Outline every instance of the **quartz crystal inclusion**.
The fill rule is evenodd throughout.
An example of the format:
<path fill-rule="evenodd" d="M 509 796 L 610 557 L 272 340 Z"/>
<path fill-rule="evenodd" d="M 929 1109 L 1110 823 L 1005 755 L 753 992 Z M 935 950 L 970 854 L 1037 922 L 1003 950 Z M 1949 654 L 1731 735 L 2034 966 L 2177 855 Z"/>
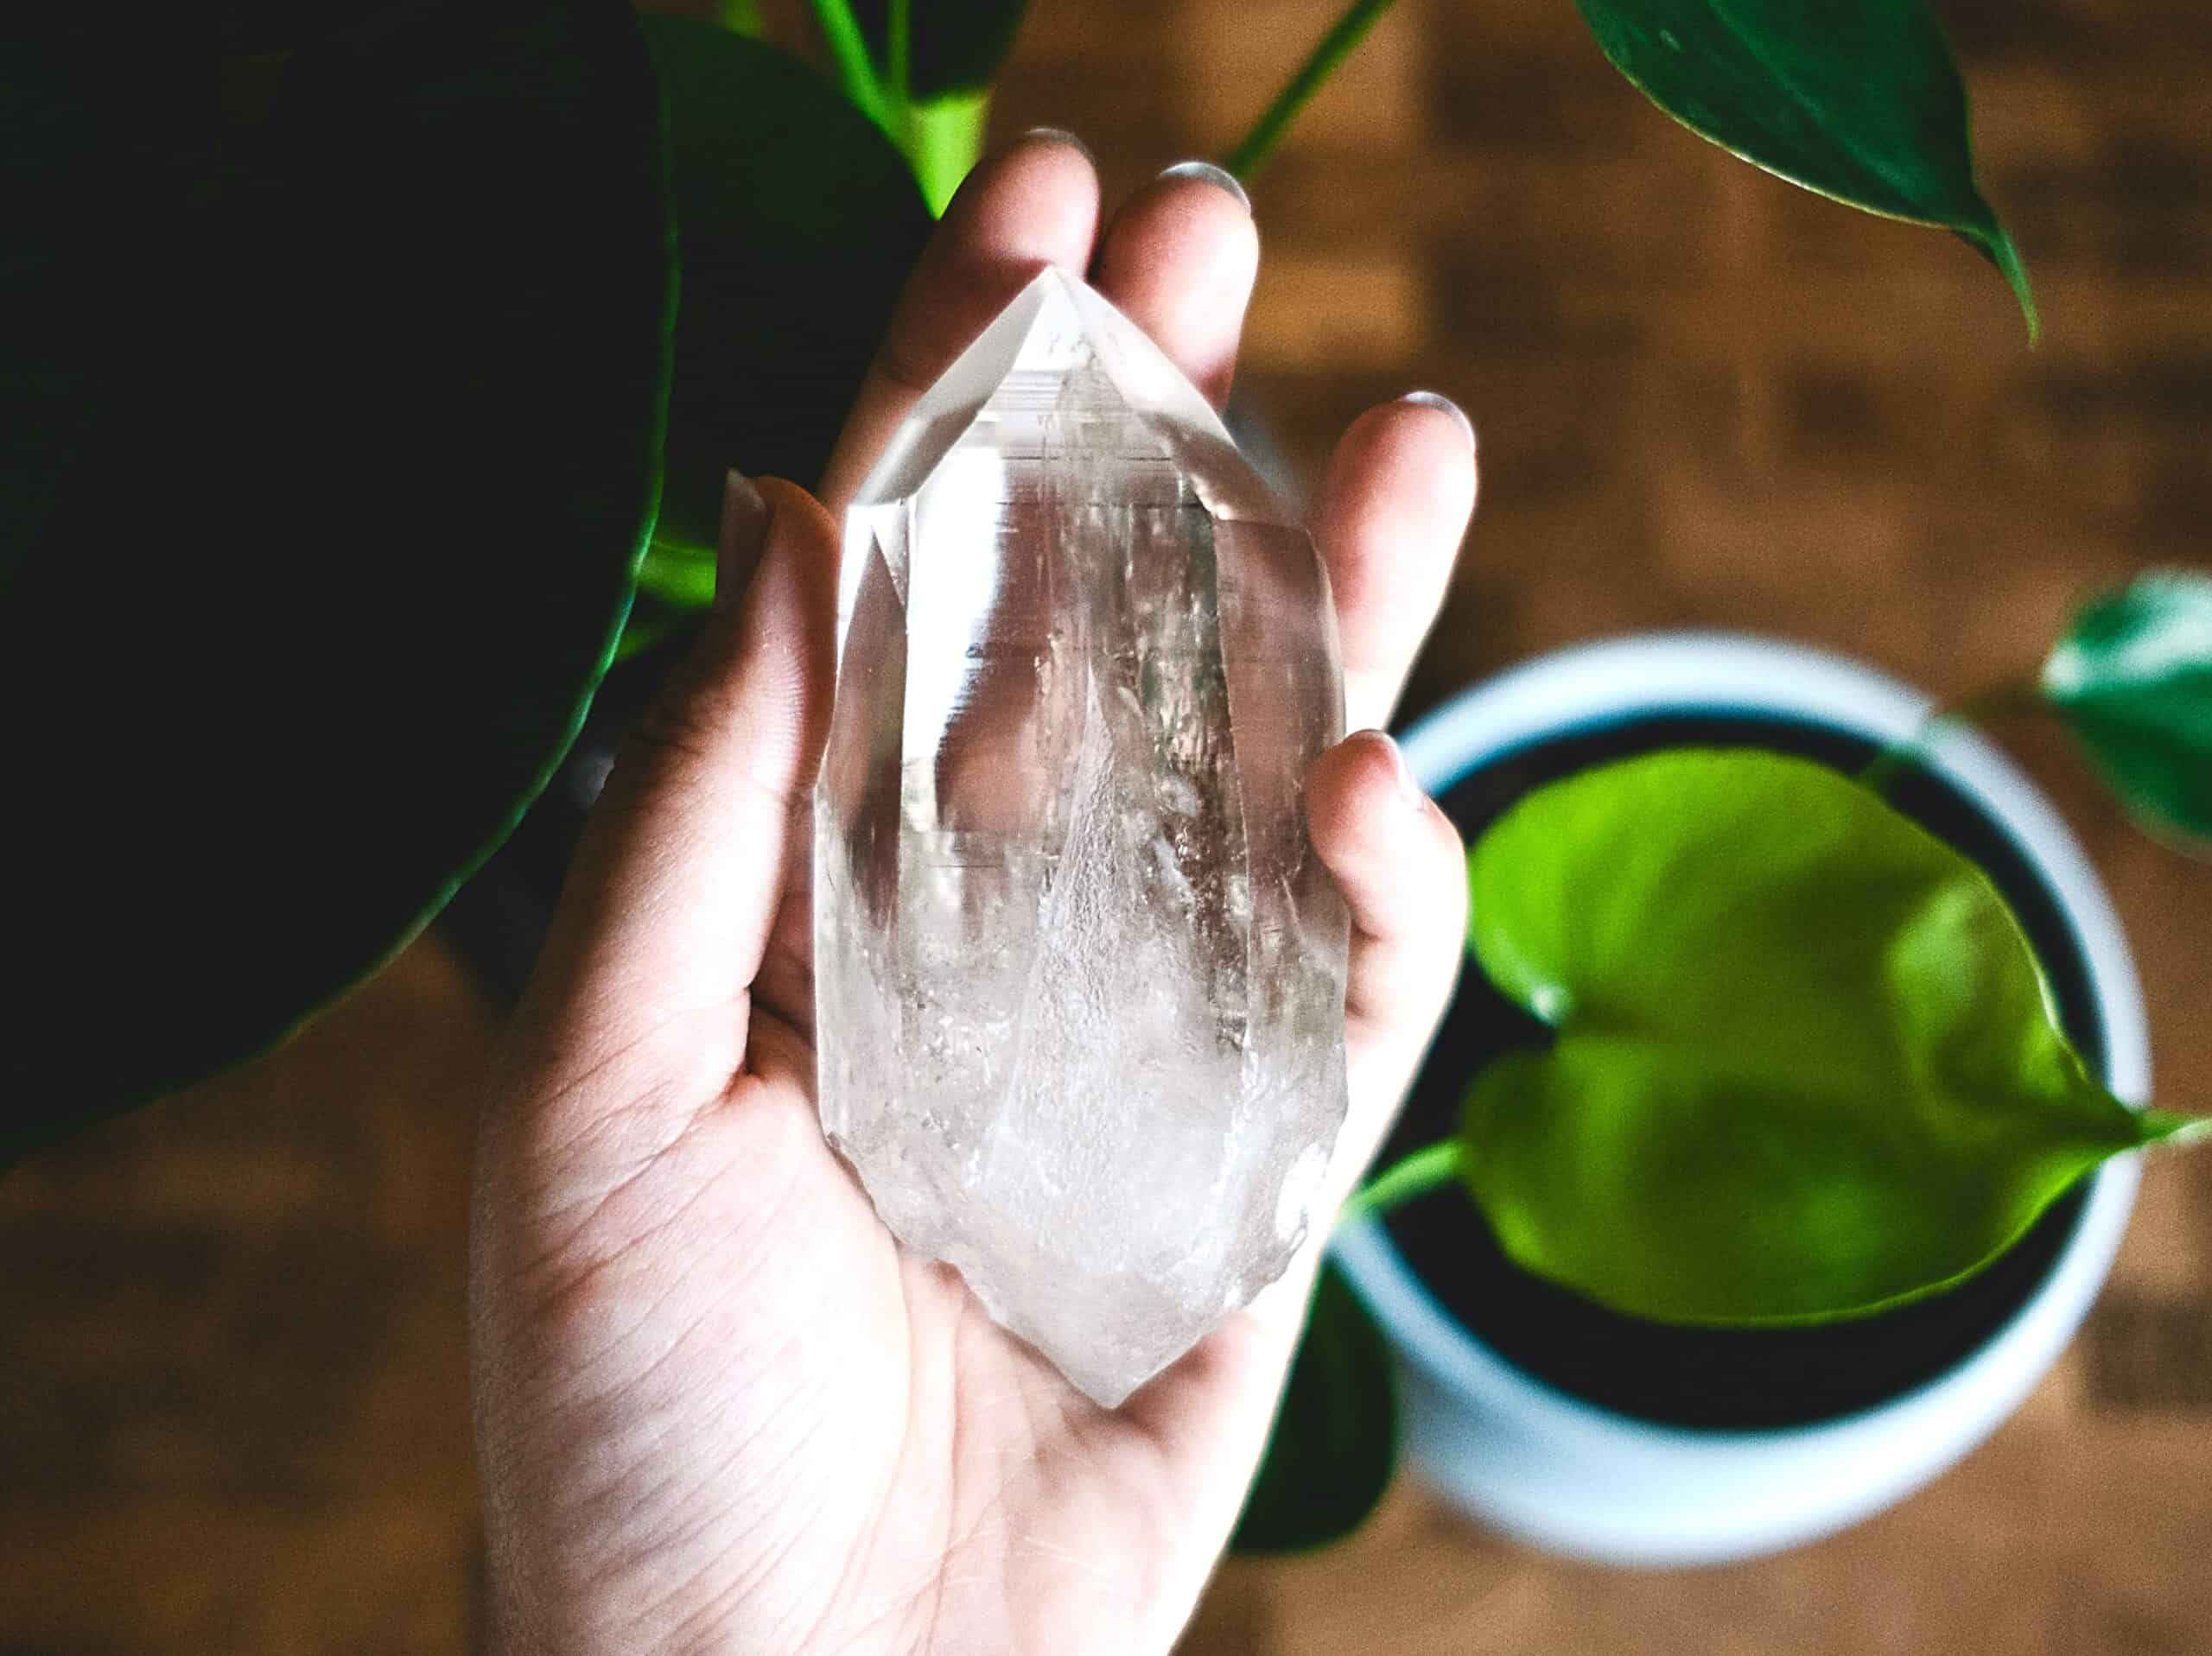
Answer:
<path fill-rule="evenodd" d="M 814 805 L 817 1033 L 821 1120 L 892 1231 L 912 1250 L 956 1266 L 987 1309 L 1098 1402 L 1111 1407 L 1281 1273 L 1306 1229 L 1345 1108 L 1342 1036 L 1348 918 L 1306 834 L 1302 775 L 1342 727 L 1340 664 L 1325 577 L 1306 533 L 1289 522 L 1205 400 L 1135 326 L 1074 276 L 1044 271 L 921 399 L 848 513 L 842 575 L 836 711 Z"/>

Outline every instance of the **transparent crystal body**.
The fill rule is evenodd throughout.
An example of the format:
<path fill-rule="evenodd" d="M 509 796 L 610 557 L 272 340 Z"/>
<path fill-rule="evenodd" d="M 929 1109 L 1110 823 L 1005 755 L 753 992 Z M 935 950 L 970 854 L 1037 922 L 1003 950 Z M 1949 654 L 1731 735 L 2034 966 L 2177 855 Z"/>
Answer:
<path fill-rule="evenodd" d="M 1092 1399 L 1112 1407 L 1281 1272 L 1303 1235 L 1345 1110 L 1342 1034 L 1348 918 L 1308 842 L 1301 792 L 1305 768 L 1341 734 L 1341 678 L 1333 614 L 1320 562 L 1199 395 L 1136 327 L 1076 278 L 1048 270 L 1019 296 L 917 406 L 849 512 L 842 566 L 836 712 L 815 801 L 817 1037 L 821 1120 L 893 1232 L 910 1248 L 956 1266 L 995 1319 L 1036 1346 Z"/>

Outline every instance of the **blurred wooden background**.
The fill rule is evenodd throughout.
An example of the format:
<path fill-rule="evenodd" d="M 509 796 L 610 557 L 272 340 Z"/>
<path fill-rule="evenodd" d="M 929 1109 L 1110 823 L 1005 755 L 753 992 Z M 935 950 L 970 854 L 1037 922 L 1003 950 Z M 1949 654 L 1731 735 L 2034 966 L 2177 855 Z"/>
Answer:
<path fill-rule="evenodd" d="M 1357 408 L 1420 384 L 1453 395 L 1481 428 L 1484 498 L 1462 573 L 1409 706 L 1552 645 L 1653 625 L 1752 627 L 1834 646 L 1951 695 L 2029 666 L 2082 591 L 2154 560 L 2206 564 L 2212 491 L 2212 18 L 2197 0 L 1948 0 L 1974 96 L 1984 176 L 2036 272 L 2048 332 L 2034 352 L 1999 279 L 1949 238 L 1850 214 L 1735 163 L 1657 115 L 1605 67 L 1566 2 L 1401 0 L 1255 191 L 1267 255 L 1242 384 L 1307 478 Z M 469 1119 L 493 1026 L 492 1012 L 434 940 L 285 1051 L 245 1072 L 46 1154 L 0 1186 L 0 1653 L 461 1653 L 470 1646 L 478 1556 L 461 1351 L 461 1259 Z M 1403 1483 L 1363 1537 L 1318 1558 L 1226 1567 L 1185 1642 L 1190 1656 L 1514 1654 L 2203 1656 L 2212 1646 L 2212 1158 L 2154 1164 L 2116 1275 L 2078 1345 L 2013 1424 L 1932 1489 L 1844 1537 L 1755 1566 L 1646 1577 L 1564 1566 L 1482 1535 Z M 999 129 L 1070 125 L 1094 146 L 1114 194 L 1175 159 L 1224 149 L 1327 21 L 1332 0 L 1037 0 L 999 106 Z M 2164 1104 L 2212 1112 L 2212 875 L 2123 828 L 2059 743 L 2030 730 L 2012 744 L 2064 806 L 2115 891 L 2146 977 Z"/>

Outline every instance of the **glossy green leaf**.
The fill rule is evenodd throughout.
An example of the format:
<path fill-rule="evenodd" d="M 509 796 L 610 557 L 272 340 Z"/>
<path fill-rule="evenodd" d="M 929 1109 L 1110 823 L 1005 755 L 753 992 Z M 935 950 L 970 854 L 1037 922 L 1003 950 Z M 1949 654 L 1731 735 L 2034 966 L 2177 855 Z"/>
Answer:
<path fill-rule="evenodd" d="M 2037 322 L 2028 277 L 2016 248 L 1974 180 L 1965 87 L 1928 0 L 1575 0 L 1609 60 L 1659 106 L 1693 130 L 1762 168 L 1827 196 L 1878 214 L 1950 229 L 1988 257 L 2012 285 L 2033 335 Z"/>
<path fill-rule="evenodd" d="M 932 221 L 905 161 L 880 131 L 817 72 L 774 48 L 706 24 L 655 16 L 645 25 L 666 99 L 683 279 L 668 427 L 662 536 L 676 545 L 714 545 L 726 469 L 816 482 Z"/>
<path fill-rule="evenodd" d="M 1295 1551 L 1326 1545 L 1354 1532 L 1381 1501 L 1395 1469 L 1399 1425 L 1394 1381 L 1380 1330 L 1332 1260 L 1324 1264 L 1311 1311 L 1263 1461 L 1230 1543 L 1233 1550 L 1248 1553 Z"/>
<path fill-rule="evenodd" d="M 1011 51 L 1027 8 L 1027 0 L 853 0 L 853 9 L 886 86 L 896 86 L 891 22 L 895 7 L 903 3 L 908 13 L 907 97 L 918 102 L 988 90 Z"/>
<path fill-rule="evenodd" d="M 285 56 L 256 61 L 252 97 L 229 101 L 218 29 L 185 7 L 118 19 L 62 7 L 0 70 L 8 149 L 38 160 L 16 172 L 0 281 L 0 699 L 10 714 L 9 1041 L 0 1061 L 0 1159 L 99 1114 L 213 1071 L 267 1045 L 388 956 L 508 830 L 568 744 L 613 644 L 652 512 L 671 295 L 656 92 L 638 26 L 622 0 L 490 0 L 480 5 L 320 7 Z"/>
<path fill-rule="evenodd" d="M 1505 1250 L 1520 1264 L 1618 1310 L 1656 1320 L 1713 1324 L 1819 1320 L 1872 1310 L 1934 1291 L 1975 1270 L 2022 1234 L 2047 1204 L 2101 1159 L 2177 1131 L 2181 1119 L 2130 1111 L 2101 1088 L 2056 1027 L 2026 937 L 1982 872 L 1852 780 L 1806 760 L 1745 750 L 1675 750 L 1595 768 L 1533 793 L 1497 822 L 1470 853 L 1472 946 L 1492 981 L 1557 1031 L 1550 1049 L 1510 1055 L 1477 1076 L 1465 1107 L 1460 1170 Z"/>
<path fill-rule="evenodd" d="M 2212 576 L 2181 570 L 2152 571 L 2079 610 L 2043 667 L 2038 689 L 2082 743 L 2126 806 L 2153 829 L 2195 841 L 2200 849 L 2212 841 Z"/>

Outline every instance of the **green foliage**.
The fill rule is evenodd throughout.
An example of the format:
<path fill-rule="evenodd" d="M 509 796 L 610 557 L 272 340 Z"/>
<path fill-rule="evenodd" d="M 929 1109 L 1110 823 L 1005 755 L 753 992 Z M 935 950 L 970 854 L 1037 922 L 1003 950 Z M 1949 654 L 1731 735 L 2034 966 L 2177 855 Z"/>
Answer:
<path fill-rule="evenodd" d="M 1979 190 L 1973 168 L 1965 90 L 1928 0 L 1575 0 L 1609 60 L 1660 107 L 1694 131 L 1757 165 L 1836 200 L 1884 215 L 1950 229 L 1991 258 L 2014 290 L 2033 334 L 2037 316 L 2025 270 L 2006 231 Z"/>
<path fill-rule="evenodd" d="M 1851 780 L 1806 761 L 1751 751 L 1682 750 L 1605 765 L 1532 793 L 1486 832 L 1470 855 L 1473 950 L 1496 985 L 1557 1031 L 1549 1050 L 1510 1055 L 1478 1075 L 1466 1100 L 1459 1168 L 1507 1252 L 1519 1263 L 1620 1311 L 1658 1320 L 1717 1325 L 1816 1321 L 1874 1310 L 1955 1282 L 2007 1247 L 2080 1175 L 2106 1158 L 2177 1131 L 2181 1119 L 2130 1111 L 2098 1086 L 2054 1024 L 2027 940 L 1980 871 Z"/>
<path fill-rule="evenodd" d="M 2067 724 L 2126 806 L 2152 828 L 2212 849 L 2212 576 L 2168 569 L 2147 574 L 2082 607 L 2044 665 L 2038 686 L 2041 695 Z"/>
<path fill-rule="evenodd" d="M 67 9 L 6 60 L 0 96 L 39 165 L 18 169 L 0 298 L 9 325 L 0 370 L 0 703 L 12 710 L 9 950 L 16 985 L 0 1090 L 0 1160 L 109 1109 L 213 1072 L 265 1046 L 390 955 L 507 831 L 567 746 L 613 643 L 653 508 L 671 293 L 654 85 L 637 25 L 623 0 L 500 0 L 466 8 L 377 3 L 326 9 L 230 103 L 213 31 L 187 7 L 117 18 Z"/>
<path fill-rule="evenodd" d="M 1027 0 L 853 0 L 853 9 L 884 86 L 899 88 L 898 63 L 893 49 L 893 19 L 899 11 L 907 13 L 904 96 L 917 103 L 987 91 L 1009 54 L 1027 9 Z"/>
<path fill-rule="evenodd" d="M 1352 0 L 1237 145 L 1223 160 L 1227 171 L 1248 183 L 1255 180 L 1283 140 L 1293 120 L 1319 91 L 1393 3 L 1395 0 Z"/>
<path fill-rule="evenodd" d="M 931 221 L 904 160 L 880 131 L 811 69 L 772 48 L 703 23 L 652 16 L 645 27 L 665 96 L 682 277 L 666 445 L 667 478 L 658 536 L 677 550 L 714 546 L 726 469 L 816 482 Z"/>
<path fill-rule="evenodd" d="M 648 546 L 636 575 L 640 593 L 678 612 L 703 610 L 712 603 L 716 584 L 716 555 L 711 549 L 677 546 L 656 537 Z M 630 632 L 636 632 L 640 612 L 633 609 Z"/>
<path fill-rule="evenodd" d="M 1261 1469 L 1231 1541 L 1232 1549 L 1249 1553 L 1296 1551 L 1324 1545 L 1355 1531 L 1378 1503 L 1389 1483 L 1395 1461 L 1398 1431 L 1396 1397 L 1382 1336 L 1365 1308 L 1332 1262 L 1324 1263 L 1308 1320 Z"/>

